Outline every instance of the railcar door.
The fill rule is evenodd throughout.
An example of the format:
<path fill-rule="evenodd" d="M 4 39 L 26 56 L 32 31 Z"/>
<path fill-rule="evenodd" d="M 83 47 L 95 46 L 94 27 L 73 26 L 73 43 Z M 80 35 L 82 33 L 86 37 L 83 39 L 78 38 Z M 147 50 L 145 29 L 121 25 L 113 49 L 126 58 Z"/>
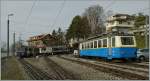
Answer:
<path fill-rule="evenodd" d="M 112 60 L 110 59 L 112 59 L 112 46 L 111 48 L 112 39 L 111 38 L 113 37 L 108 37 L 108 59 Z"/>

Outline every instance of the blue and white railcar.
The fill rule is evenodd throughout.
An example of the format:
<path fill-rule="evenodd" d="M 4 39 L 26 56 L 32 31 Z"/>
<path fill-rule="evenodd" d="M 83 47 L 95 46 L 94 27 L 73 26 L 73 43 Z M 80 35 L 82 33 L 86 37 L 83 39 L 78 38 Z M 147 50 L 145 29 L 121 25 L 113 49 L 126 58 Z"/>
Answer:
<path fill-rule="evenodd" d="M 82 42 L 79 45 L 79 55 L 82 56 L 91 56 L 100 57 L 108 59 L 132 59 L 136 58 L 136 49 L 137 51 L 135 37 L 133 36 L 121 36 L 117 35 L 119 36 L 104 37 L 92 38 Z"/>

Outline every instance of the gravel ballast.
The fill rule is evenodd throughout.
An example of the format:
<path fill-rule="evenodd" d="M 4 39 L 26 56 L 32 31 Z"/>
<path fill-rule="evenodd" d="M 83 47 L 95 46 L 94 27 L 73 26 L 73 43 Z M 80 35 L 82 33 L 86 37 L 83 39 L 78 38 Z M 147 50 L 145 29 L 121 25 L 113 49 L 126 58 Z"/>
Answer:
<path fill-rule="evenodd" d="M 116 76 L 106 73 L 99 71 L 89 67 L 86 67 L 86 66 L 74 63 L 70 62 L 72 61 L 67 61 L 59 58 L 55 56 L 51 56 L 53 57 L 49 57 L 50 59 L 54 61 L 62 67 L 64 67 L 64 69 L 66 69 L 71 72 L 75 75 L 79 77 L 84 80 L 127 80 L 127 79 Z"/>

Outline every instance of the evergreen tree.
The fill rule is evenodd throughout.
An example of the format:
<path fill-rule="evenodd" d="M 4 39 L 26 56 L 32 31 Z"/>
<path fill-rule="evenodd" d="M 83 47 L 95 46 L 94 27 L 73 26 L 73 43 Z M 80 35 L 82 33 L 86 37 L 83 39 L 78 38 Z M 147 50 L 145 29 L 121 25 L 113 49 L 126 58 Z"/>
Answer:
<path fill-rule="evenodd" d="M 52 32 L 52 36 L 56 37 L 57 35 L 56 31 L 54 29 Z"/>
<path fill-rule="evenodd" d="M 91 33 L 91 31 L 90 27 L 88 23 L 87 17 L 81 17 L 77 15 L 77 16 L 74 17 L 70 26 L 68 30 L 67 31 L 66 38 L 69 39 L 74 38 L 72 39 L 76 38 L 78 41 L 81 37 L 83 39 L 89 37 Z"/>
<path fill-rule="evenodd" d="M 79 39 L 81 35 L 80 31 L 80 27 L 81 17 L 78 15 L 74 17 L 70 26 L 68 30 L 67 31 L 66 38 L 68 39 L 72 38 L 76 38 Z"/>
<path fill-rule="evenodd" d="M 89 25 L 87 17 L 82 17 L 82 19 L 80 25 L 81 26 L 80 29 L 81 33 L 80 31 L 81 35 L 81 37 L 85 39 L 86 38 L 88 38 L 91 34 L 91 32 L 90 25 Z"/>
<path fill-rule="evenodd" d="M 135 21 L 134 26 L 135 24 L 135 28 L 137 28 L 146 24 L 146 22 L 149 23 L 149 16 L 145 15 L 141 14 L 143 13 L 138 13 L 138 16 L 134 15 L 133 16 Z M 147 22 L 146 20 L 147 17 Z"/>
<path fill-rule="evenodd" d="M 59 27 L 57 32 L 58 44 L 59 45 L 64 45 L 65 43 L 65 35 L 61 28 Z"/>

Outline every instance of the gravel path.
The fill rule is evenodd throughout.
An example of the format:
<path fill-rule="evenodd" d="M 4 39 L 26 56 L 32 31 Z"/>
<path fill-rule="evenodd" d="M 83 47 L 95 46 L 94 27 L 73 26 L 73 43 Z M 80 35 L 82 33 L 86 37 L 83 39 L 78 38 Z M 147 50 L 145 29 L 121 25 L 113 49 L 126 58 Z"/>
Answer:
<path fill-rule="evenodd" d="M 79 77 L 84 80 L 125 80 L 127 79 L 115 76 L 112 75 L 107 73 L 101 72 L 92 68 L 84 66 L 79 64 L 73 63 L 72 62 L 61 59 L 55 56 L 51 57 L 48 57 L 51 59 L 61 66 L 62 67 L 63 67 L 71 72 L 75 75 L 77 75 L 77 77 Z"/>
<path fill-rule="evenodd" d="M 17 59 L 14 57 L 9 57 L 6 59 L 2 59 L 2 64 L 1 68 L 2 66 L 1 71 L 1 79 L 4 80 L 25 80 L 26 79 L 23 73 L 24 71 L 21 66 Z"/>

